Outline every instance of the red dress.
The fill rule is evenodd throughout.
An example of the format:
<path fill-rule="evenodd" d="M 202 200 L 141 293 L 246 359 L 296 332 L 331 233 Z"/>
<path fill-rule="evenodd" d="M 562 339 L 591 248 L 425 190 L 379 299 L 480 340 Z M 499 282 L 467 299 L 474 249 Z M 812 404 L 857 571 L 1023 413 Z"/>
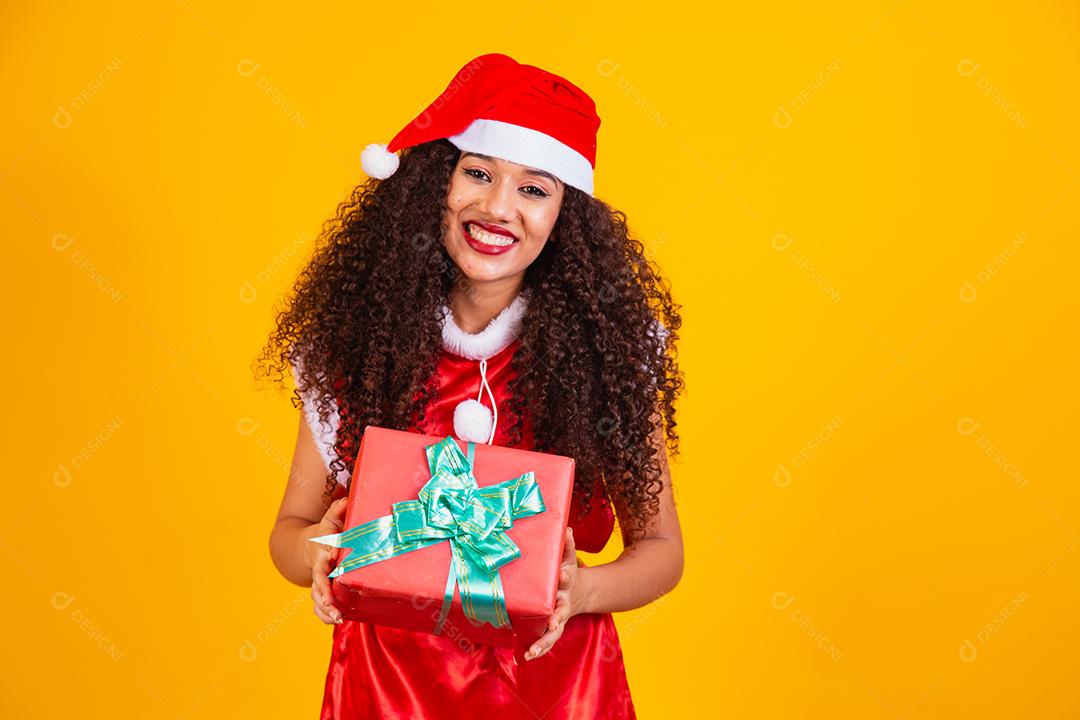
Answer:
<path fill-rule="evenodd" d="M 575 615 L 568 620 L 561 636 L 546 654 L 528 662 L 521 657 L 527 646 L 514 649 L 489 646 L 468 653 L 448 638 L 348 620 L 334 626 L 332 652 L 325 685 L 321 719 L 382 718 L 480 718 L 484 720 L 565 720 L 581 718 L 625 719 L 635 717 L 616 628 L 610 613 Z M 477 362 L 442 349 L 437 369 L 439 390 L 426 409 L 425 425 L 409 429 L 435 435 L 454 434 L 453 410 L 464 398 L 475 398 L 480 384 Z M 577 521 L 579 496 L 575 493 L 570 515 L 577 549 L 587 552 L 600 552 L 613 531 L 614 517 L 609 501 L 595 497 L 583 521 Z M 517 340 L 487 359 L 487 379 L 499 408 L 505 407 L 506 385 L 513 376 L 509 361 L 519 345 Z M 499 415 L 494 444 L 507 446 L 510 419 Z M 531 424 L 525 418 L 521 448 L 534 449 Z"/>

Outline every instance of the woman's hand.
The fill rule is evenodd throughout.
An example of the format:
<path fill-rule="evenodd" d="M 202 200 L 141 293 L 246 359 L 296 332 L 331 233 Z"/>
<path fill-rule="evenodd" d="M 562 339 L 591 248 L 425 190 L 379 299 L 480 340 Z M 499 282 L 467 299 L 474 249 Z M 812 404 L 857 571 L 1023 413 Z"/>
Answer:
<path fill-rule="evenodd" d="M 328 624 L 342 623 L 343 619 L 341 613 L 333 604 L 333 597 L 328 576 L 331 571 L 331 563 L 336 563 L 341 549 L 309 541 L 305 544 L 305 560 L 312 568 L 312 596 L 314 603 L 314 612 L 319 619 Z M 311 537 L 316 537 L 343 532 L 347 497 L 342 497 L 332 502 L 319 524 L 315 528 Z"/>
<path fill-rule="evenodd" d="M 532 660 L 546 654 L 561 636 L 566 622 L 571 617 L 581 612 L 584 589 L 582 583 L 582 570 L 578 564 L 572 529 L 567 527 L 559 579 L 559 585 L 554 612 L 549 618 L 546 632 L 528 649 L 524 656 L 526 660 Z"/>

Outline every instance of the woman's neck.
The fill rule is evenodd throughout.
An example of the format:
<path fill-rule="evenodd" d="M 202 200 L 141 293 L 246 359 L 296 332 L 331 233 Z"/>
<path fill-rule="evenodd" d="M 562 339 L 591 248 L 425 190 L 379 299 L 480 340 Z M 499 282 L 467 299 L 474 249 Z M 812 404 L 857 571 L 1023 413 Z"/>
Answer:
<path fill-rule="evenodd" d="M 522 276 L 483 284 L 474 283 L 465 288 L 456 285 L 452 288 L 448 304 L 458 327 L 466 333 L 475 334 L 483 330 L 496 316 L 513 302 L 522 288 Z"/>

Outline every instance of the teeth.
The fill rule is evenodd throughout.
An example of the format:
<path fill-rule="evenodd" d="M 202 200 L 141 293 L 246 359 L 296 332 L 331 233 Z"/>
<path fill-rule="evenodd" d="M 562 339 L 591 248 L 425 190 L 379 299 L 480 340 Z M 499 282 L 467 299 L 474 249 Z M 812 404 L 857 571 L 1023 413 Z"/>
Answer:
<path fill-rule="evenodd" d="M 501 246 L 511 245 L 515 242 L 514 238 L 496 234 L 487 231 L 472 223 L 468 223 L 467 227 L 470 235 L 475 239 L 486 244 Z"/>

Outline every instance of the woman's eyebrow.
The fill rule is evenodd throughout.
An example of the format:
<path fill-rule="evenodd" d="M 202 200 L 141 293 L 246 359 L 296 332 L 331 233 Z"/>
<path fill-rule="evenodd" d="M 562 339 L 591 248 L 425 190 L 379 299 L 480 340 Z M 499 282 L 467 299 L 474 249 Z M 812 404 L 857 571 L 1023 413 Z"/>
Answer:
<path fill-rule="evenodd" d="M 526 166 L 522 166 L 527 174 L 548 178 L 558 186 L 558 179 L 553 175 L 545 171 Z M 473 156 L 485 160 L 492 161 L 498 159 L 491 156 L 479 153 L 471 152 L 467 152 L 462 156 Z"/>

